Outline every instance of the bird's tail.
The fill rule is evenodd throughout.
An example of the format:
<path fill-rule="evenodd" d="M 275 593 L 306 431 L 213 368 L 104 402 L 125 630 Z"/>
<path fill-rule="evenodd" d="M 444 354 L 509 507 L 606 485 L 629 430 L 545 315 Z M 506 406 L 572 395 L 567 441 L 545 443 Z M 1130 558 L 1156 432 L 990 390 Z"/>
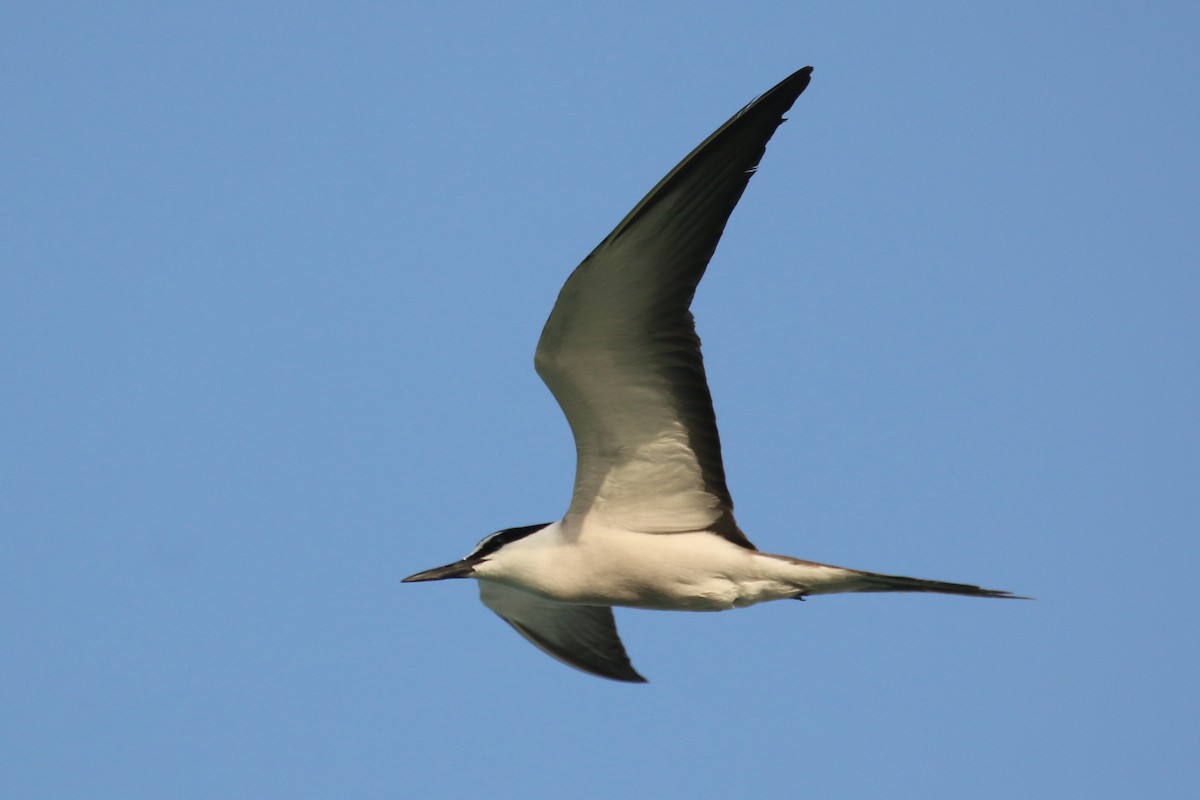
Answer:
<path fill-rule="evenodd" d="M 930 580 L 857 571 L 854 591 L 867 592 L 927 592 L 982 597 L 1013 599 L 1033 599 L 1016 595 L 1007 591 L 988 589 L 974 585 Z"/>

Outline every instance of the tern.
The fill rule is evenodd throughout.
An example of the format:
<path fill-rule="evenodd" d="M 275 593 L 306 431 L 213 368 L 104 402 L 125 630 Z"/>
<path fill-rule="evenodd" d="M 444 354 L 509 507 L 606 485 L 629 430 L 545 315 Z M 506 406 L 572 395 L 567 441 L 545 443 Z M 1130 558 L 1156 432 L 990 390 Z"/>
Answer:
<path fill-rule="evenodd" d="M 665 610 L 720 611 L 775 600 L 848 592 L 929 592 L 995 598 L 1016 597 L 1011 593 L 977 586 L 873 573 L 758 551 L 737 525 L 722 463 L 716 421 L 690 305 L 727 222 L 785 114 L 809 83 L 812 67 L 804 67 L 749 104 L 706 139 L 653 188 L 572 273 L 561 290 L 536 347 L 535 368 L 567 416 L 577 450 L 575 483 L 568 509 L 560 521 L 506 529 L 487 536 L 462 560 L 404 578 L 404 583 L 474 577 L 483 603 L 544 652 L 579 670 L 616 681 L 646 682 L 631 664 L 615 627 L 613 606 Z"/>

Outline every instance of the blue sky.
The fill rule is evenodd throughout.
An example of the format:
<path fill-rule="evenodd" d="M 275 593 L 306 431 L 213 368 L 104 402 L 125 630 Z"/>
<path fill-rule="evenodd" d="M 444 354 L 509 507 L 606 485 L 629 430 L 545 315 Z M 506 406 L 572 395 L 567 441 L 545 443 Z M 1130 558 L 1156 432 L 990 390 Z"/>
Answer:
<path fill-rule="evenodd" d="M 0 795 L 15 798 L 721 797 L 1193 797 L 1198 790 L 1196 541 L 1200 514 L 1197 6 L 1187 3 L 925 3 L 257 4 L 186 3 L 10 4 L 0 13 L 0 453 Z M 576 673 L 536 652 L 482 606 L 468 583 L 400 586 L 403 575 L 456 559 L 493 529 L 556 519 L 567 505 L 574 459 L 568 428 L 530 363 L 539 330 L 568 272 L 672 165 L 744 103 L 806 63 L 816 69 L 734 216 L 695 304 L 740 524 L 761 548 L 851 567 L 992 586 L 1038 597 L 1034 604 L 920 596 L 840 596 L 711 615 L 617 611 L 623 639 L 649 686 L 618 685 Z"/>

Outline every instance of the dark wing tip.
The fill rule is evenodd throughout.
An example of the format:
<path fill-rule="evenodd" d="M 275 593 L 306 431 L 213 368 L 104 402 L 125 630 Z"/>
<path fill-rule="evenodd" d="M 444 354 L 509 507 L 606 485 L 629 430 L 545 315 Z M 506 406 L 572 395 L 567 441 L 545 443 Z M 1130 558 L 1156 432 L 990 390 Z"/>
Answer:
<path fill-rule="evenodd" d="M 747 109 L 778 97 L 784 110 L 790 107 L 810 83 L 813 70 L 813 66 L 806 66 L 788 76 L 747 106 Z"/>
<path fill-rule="evenodd" d="M 814 67 L 810 65 L 798 70 L 786 78 L 780 83 L 787 83 L 793 81 L 801 82 L 802 80 L 806 85 L 811 78 Z"/>

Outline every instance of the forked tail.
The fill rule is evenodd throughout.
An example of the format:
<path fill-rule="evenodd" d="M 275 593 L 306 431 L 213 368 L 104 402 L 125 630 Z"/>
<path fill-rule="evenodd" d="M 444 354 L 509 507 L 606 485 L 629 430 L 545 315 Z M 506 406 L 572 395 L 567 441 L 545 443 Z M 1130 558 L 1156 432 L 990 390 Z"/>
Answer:
<path fill-rule="evenodd" d="M 896 576 L 866 572 L 859 572 L 855 591 L 866 592 L 927 592 L 982 597 L 1013 599 L 1033 599 L 1027 597 L 1019 596 L 1007 591 L 988 589 L 973 585 Z"/>

